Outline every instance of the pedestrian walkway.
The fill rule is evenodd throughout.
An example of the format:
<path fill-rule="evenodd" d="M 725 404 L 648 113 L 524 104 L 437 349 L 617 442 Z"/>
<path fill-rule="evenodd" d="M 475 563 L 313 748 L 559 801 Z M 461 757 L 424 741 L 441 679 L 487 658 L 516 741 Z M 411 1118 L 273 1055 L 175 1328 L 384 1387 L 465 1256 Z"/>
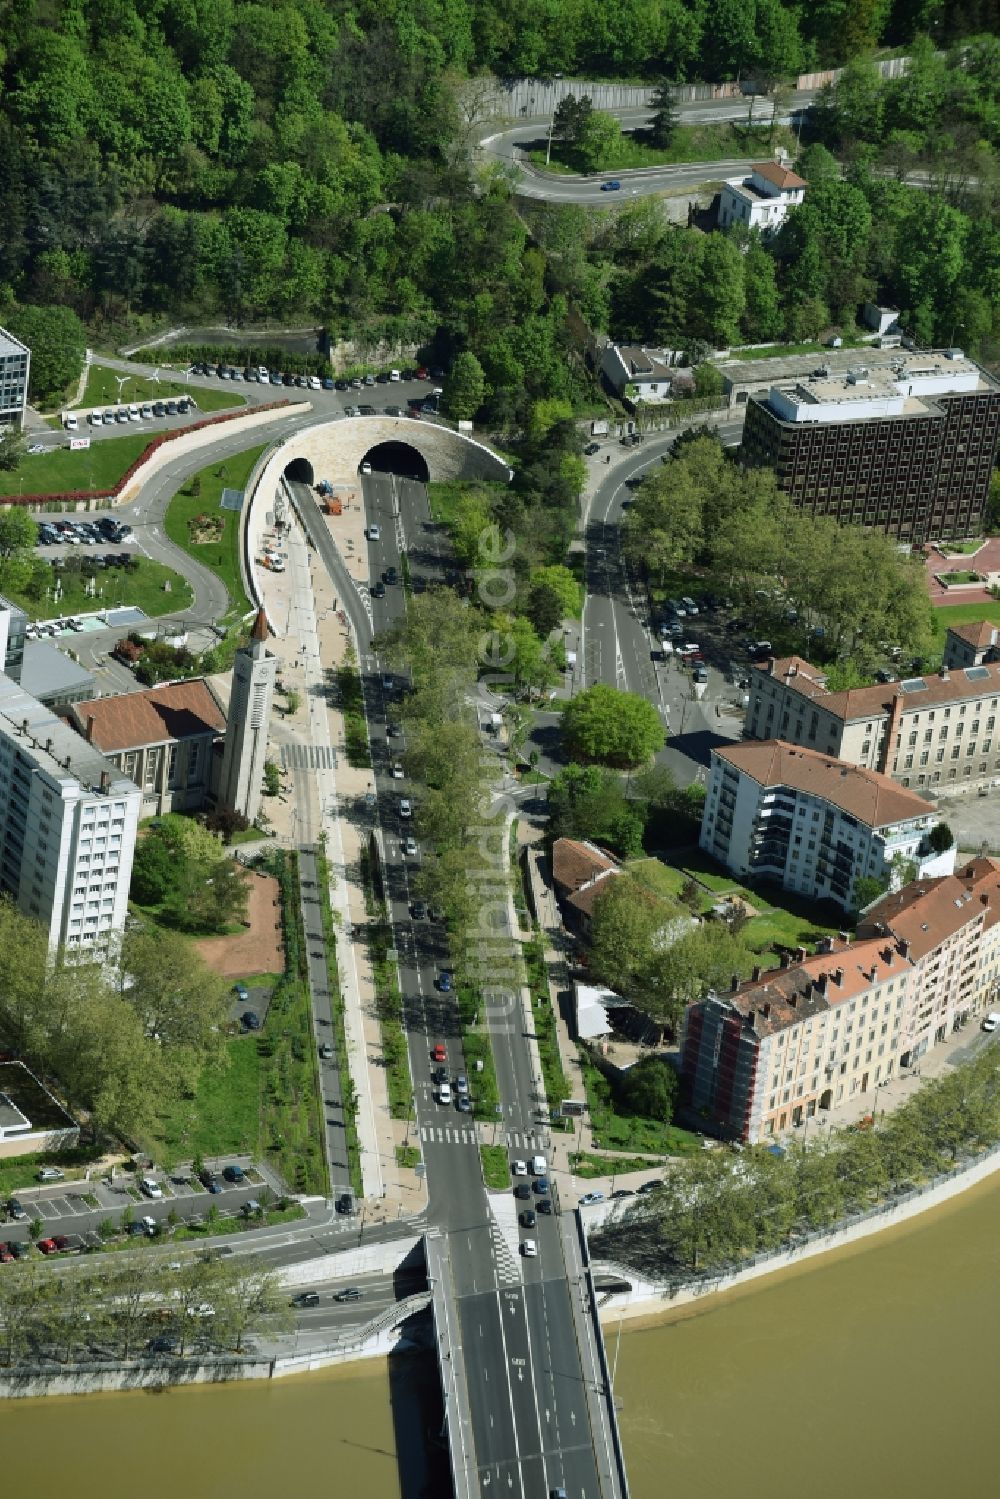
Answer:
<path fill-rule="evenodd" d="M 372 975 L 363 934 L 367 917 L 360 873 L 363 832 L 347 810 L 364 803 L 365 794 L 375 790 L 372 771 L 355 769 L 347 763 L 343 717 L 330 700 L 330 677 L 354 643 L 327 571 L 316 564 L 293 514 L 287 538 L 288 568 L 283 574 L 262 574 L 263 601 L 271 622 L 281 631 L 269 645 L 280 658 L 279 676 L 285 686 L 299 693 L 299 705 L 273 731 L 284 767 L 298 770 L 293 785 L 310 787 L 314 811 L 291 802 L 280 804 L 273 813 L 276 833 L 293 843 L 314 843 L 321 832 L 326 835 L 331 874 L 331 901 L 338 930 L 338 952 L 344 996 L 349 1069 L 358 1100 L 358 1125 L 367 1222 L 421 1212 L 426 1205 L 426 1188 L 412 1169 L 399 1167 L 395 1150 L 405 1142 L 406 1122 L 391 1119 Z M 356 532 L 363 537 L 363 515 L 350 508 L 335 523 L 348 522 L 338 541 Z"/>

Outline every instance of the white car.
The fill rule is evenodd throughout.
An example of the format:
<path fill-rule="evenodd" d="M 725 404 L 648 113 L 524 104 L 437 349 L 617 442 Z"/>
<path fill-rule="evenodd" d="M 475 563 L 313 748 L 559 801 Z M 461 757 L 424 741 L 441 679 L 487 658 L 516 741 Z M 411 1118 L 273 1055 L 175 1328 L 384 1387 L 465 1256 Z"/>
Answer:
<path fill-rule="evenodd" d="M 368 537 L 370 541 L 380 541 L 380 528 L 378 524 L 371 524 L 368 528 Z M 368 470 L 370 473 L 370 465 Z"/>
<path fill-rule="evenodd" d="M 392 778 L 399 779 L 404 779 L 404 771 L 401 763 L 397 761 L 392 763 L 391 768 L 391 772 Z"/>
<path fill-rule="evenodd" d="M 65 429 L 69 431 L 75 431 L 78 427 L 78 418 L 72 414 L 66 414 L 63 418 L 63 424 Z"/>
<path fill-rule="evenodd" d="M 149 1198 L 154 1200 L 161 1199 L 163 1195 L 162 1187 L 155 1180 L 148 1178 L 143 1178 L 140 1184 L 142 1192 Z"/>
<path fill-rule="evenodd" d="M 135 404 L 131 404 L 128 408 L 128 421 L 140 421 L 140 413 L 139 406 Z"/>
<path fill-rule="evenodd" d="M 411 835 L 404 840 L 403 849 L 404 856 L 413 858 L 417 856 L 418 848 L 416 840 Z"/>
<path fill-rule="evenodd" d="M 537 1257 L 537 1242 L 533 1239 L 529 1238 L 521 1241 L 521 1251 L 524 1257 Z"/>
<path fill-rule="evenodd" d="M 145 1215 L 139 1220 L 143 1228 L 148 1236 L 152 1237 L 156 1235 L 158 1231 L 156 1220 L 149 1215 Z"/>
<path fill-rule="evenodd" d="M 64 1176 L 64 1172 L 59 1168 L 51 1166 L 47 1166 L 39 1169 L 36 1174 L 37 1178 L 40 1182 L 50 1182 L 62 1180 Z"/>
<path fill-rule="evenodd" d="M 583 1195 L 580 1200 L 580 1206 L 596 1204 L 605 1200 L 605 1194 L 600 1191 L 590 1191 Z"/>
<path fill-rule="evenodd" d="M 389 375 L 389 380 L 393 383 L 401 381 L 401 372 L 397 369 L 391 369 Z"/>
<path fill-rule="evenodd" d="M 103 412 L 99 410 L 95 410 L 90 413 L 88 417 L 88 422 L 94 426 L 99 426 L 103 424 Z"/>
<path fill-rule="evenodd" d="M 257 372 L 259 381 L 269 380 L 269 373 L 268 368 L 262 365 L 258 367 Z"/>
<path fill-rule="evenodd" d="M 371 475 L 373 469 L 369 461 L 361 462 L 360 471 L 362 475 Z"/>
<path fill-rule="evenodd" d="M 409 819 L 412 817 L 412 806 L 411 801 L 407 798 L 401 798 L 399 802 L 399 814 L 402 819 Z"/>
<path fill-rule="evenodd" d="M 512 1163 L 512 1172 L 514 1176 L 523 1177 L 528 1176 L 528 1165 L 524 1160 L 516 1159 Z"/>
<path fill-rule="evenodd" d="M 681 601 L 685 608 L 689 616 L 697 616 L 700 610 L 694 600 L 687 596 L 682 596 Z"/>
<path fill-rule="evenodd" d="M 981 1029 L 985 1032 L 990 1033 L 1000 1028 L 1000 1013 L 996 1012 L 991 1012 L 984 1018 Z"/>
<path fill-rule="evenodd" d="M 446 1105 L 450 1105 L 452 1101 L 452 1091 L 449 1083 L 441 1083 L 436 1090 L 436 1097 L 439 1104 Z"/>

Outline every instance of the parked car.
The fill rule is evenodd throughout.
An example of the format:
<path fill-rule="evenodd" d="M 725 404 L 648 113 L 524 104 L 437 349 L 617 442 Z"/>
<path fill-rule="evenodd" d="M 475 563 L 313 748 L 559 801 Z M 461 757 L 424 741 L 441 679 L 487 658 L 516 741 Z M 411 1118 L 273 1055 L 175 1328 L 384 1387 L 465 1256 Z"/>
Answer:
<path fill-rule="evenodd" d="M 64 1179 L 64 1172 L 59 1168 L 52 1166 L 43 1166 L 36 1173 L 37 1179 L 41 1182 L 52 1182 Z"/>
<path fill-rule="evenodd" d="M 235 1184 L 242 1184 L 246 1179 L 246 1174 L 242 1167 L 237 1164 L 232 1164 L 225 1167 L 223 1171 L 223 1176 L 226 1181 Z"/>
<path fill-rule="evenodd" d="M 436 1091 L 437 1103 L 444 1105 L 450 1105 L 452 1101 L 452 1091 L 450 1085 L 446 1082 L 439 1085 Z"/>
<path fill-rule="evenodd" d="M 533 1239 L 529 1238 L 522 1241 L 521 1246 L 521 1252 L 526 1257 L 537 1257 L 537 1242 Z"/>
<path fill-rule="evenodd" d="M 241 1019 L 241 1023 L 246 1031 L 257 1031 L 261 1029 L 261 1022 L 259 1017 L 255 1011 L 249 1010 L 243 1012 Z"/>
<path fill-rule="evenodd" d="M 605 1200 L 605 1194 L 597 1190 L 586 1192 L 579 1201 L 581 1206 L 596 1204 Z"/>
<path fill-rule="evenodd" d="M 249 990 L 245 984 L 239 982 L 233 985 L 233 990 L 239 1002 L 244 1003 L 249 1001 L 250 995 Z"/>
<path fill-rule="evenodd" d="M 443 1063 L 447 1061 L 447 1050 L 444 1043 L 438 1043 L 432 1048 L 431 1055 L 431 1061 L 438 1063 Z"/>
<path fill-rule="evenodd" d="M 152 1200 L 162 1199 L 163 1195 L 162 1186 L 152 1178 L 144 1177 L 140 1183 L 140 1188 L 143 1194 Z"/>

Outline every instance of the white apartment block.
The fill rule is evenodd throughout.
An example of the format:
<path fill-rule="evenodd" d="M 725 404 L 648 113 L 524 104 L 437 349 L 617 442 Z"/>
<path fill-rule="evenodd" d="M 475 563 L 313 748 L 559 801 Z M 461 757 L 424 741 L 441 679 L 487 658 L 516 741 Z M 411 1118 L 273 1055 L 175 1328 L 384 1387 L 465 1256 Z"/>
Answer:
<path fill-rule="evenodd" d="M 718 221 L 719 227 L 725 229 L 737 223 L 769 233 L 781 226 L 790 209 L 803 202 L 807 182 L 792 171 L 774 161 L 752 165 L 749 177 L 727 180 L 721 190 Z"/>
<path fill-rule="evenodd" d="M 970 788 L 1000 775 L 1000 664 L 981 664 L 895 682 L 836 692 L 828 691 L 824 672 L 798 656 L 772 660 L 753 668 L 744 731 L 745 739 L 782 739 L 883 773 L 904 787 Z"/>
<path fill-rule="evenodd" d="M 50 948 L 65 947 L 69 953 L 105 950 L 124 929 L 141 794 L 137 786 L 61 720 L 8 677 L 0 675 L 0 889 L 8 892 L 22 911 L 40 922 L 47 932 Z"/>
<path fill-rule="evenodd" d="M 938 855 L 928 850 L 927 836 L 940 819 L 930 804 L 877 772 L 779 740 L 745 743 L 713 750 L 699 845 L 739 877 L 771 879 L 807 899 L 831 899 L 846 909 L 853 909 L 855 881 L 864 876 L 899 883 L 898 871 L 904 863 L 914 866 L 913 874 L 935 876 L 953 872 L 954 848 Z"/>
<path fill-rule="evenodd" d="M 680 1068 L 691 1103 L 726 1137 L 752 1142 L 782 1134 L 867 1094 L 874 1109 L 877 1087 L 904 1068 L 913 1067 L 931 1048 L 996 1004 L 1000 982 L 1000 859 L 975 859 L 951 876 L 913 882 L 867 911 L 856 940 L 826 938 L 821 951 L 809 957 L 803 949 L 767 973 L 757 968 L 748 982 L 735 975 L 731 990 L 690 1006 L 685 1016 Z"/>

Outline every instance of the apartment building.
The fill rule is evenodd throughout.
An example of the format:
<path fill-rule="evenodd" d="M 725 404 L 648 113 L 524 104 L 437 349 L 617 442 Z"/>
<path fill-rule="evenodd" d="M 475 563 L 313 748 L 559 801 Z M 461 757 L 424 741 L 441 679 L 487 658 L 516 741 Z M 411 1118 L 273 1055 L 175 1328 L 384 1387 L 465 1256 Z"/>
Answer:
<path fill-rule="evenodd" d="M 893 682 L 837 692 L 827 690 L 825 673 L 799 656 L 775 659 L 752 667 L 744 733 L 745 739 L 780 739 L 883 773 L 905 788 L 976 787 L 1000 777 L 1000 664 L 981 664 Z"/>
<path fill-rule="evenodd" d="M 910 966 L 905 951 L 885 937 L 849 944 L 841 940 L 830 943 L 828 951 L 807 957 L 802 949 L 798 958 L 765 973 L 757 968 L 749 982 L 734 982 L 728 995 L 709 994 L 705 1000 L 689 1007 L 685 1016 L 681 1056 L 681 1078 L 690 1103 L 724 1137 L 753 1143 L 777 1135 L 866 1092 L 898 1071 Z"/>
<path fill-rule="evenodd" d="M 11 895 L 21 910 L 44 925 L 52 948 L 63 946 L 69 951 L 105 949 L 124 927 L 141 795 L 137 786 L 52 712 L 8 677 L 0 675 L 0 887 Z"/>
<path fill-rule="evenodd" d="M 976 666 L 1000 660 L 1000 629 L 990 621 L 982 620 L 965 625 L 947 627 L 943 659 L 943 665 L 948 669 L 970 666 Z"/>
<path fill-rule="evenodd" d="M 740 877 L 771 879 L 807 899 L 829 899 L 850 910 L 855 906 L 855 884 L 860 877 L 900 881 L 900 868 L 910 865 L 917 876 L 952 873 L 955 849 L 937 855 L 929 847 L 927 837 L 940 819 L 926 801 L 876 771 L 776 739 L 713 749 L 700 836 L 701 847 Z"/>
<path fill-rule="evenodd" d="M 821 365 L 811 375 L 772 385 L 766 396 L 749 397 L 740 454 L 743 464 L 774 468 L 779 485 L 797 506 L 813 514 L 832 515 L 837 521 L 876 528 L 909 543 L 977 534 L 985 510 L 1000 431 L 1000 383 L 956 349 L 937 353 L 899 355 L 891 365 L 874 368 L 859 362 L 845 374 Z"/>
<path fill-rule="evenodd" d="M 0 427 L 9 426 L 22 427 L 27 401 L 30 370 L 30 350 L 0 326 Z"/>
<path fill-rule="evenodd" d="M 773 233 L 784 221 L 790 209 L 801 204 L 808 183 L 794 172 L 775 161 L 751 165 L 749 176 L 727 180 L 721 190 L 718 217 L 719 227 L 724 229 L 738 223 L 765 233 Z"/>
<path fill-rule="evenodd" d="M 689 1101 L 724 1137 L 753 1142 L 778 1135 L 869 1093 L 903 1069 L 914 1066 L 931 1048 L 996 1004 L 1000 981 L 1000 860 L 977 858 L 952 875 L 914 882 L 869 909 L 853 943 L 845 935 L 824 940 L 823 950 L 809 956 L 803 948 L 770 971 L 755 969 L 749 982 L 734 976 L 730 992 L 710 995 L 687 1009 L 682 1036 L 681 1073 Z"/>

